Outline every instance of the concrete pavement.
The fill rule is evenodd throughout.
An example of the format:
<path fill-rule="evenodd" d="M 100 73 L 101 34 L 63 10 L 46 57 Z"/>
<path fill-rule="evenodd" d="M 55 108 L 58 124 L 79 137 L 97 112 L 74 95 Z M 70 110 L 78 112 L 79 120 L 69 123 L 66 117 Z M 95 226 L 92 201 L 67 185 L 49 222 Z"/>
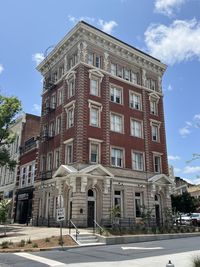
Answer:
<path fill-rule="evenodd" d="M 7 236 L 3 237 L 4 230 L 4 226 L 0 224 L 0 244 L 4 241 L 20 242 L 23 238 L 23 240 L 28 240 L 29 238 L 32 240 L 43 239 L 47 237 L 55 236 L 59 236 L 60 234 L 60 228 L 56 227 L 35 227 L 23 225 L 12 224 L 7 226 Z M 67 228 L 63 228 L 62 230 L 62 234 L 64 235 L 69 234 L 69 229 Z M 81 233 L 87 233 L 91 232 L 91 230 L 85 229 L 81 229 Z M 73 228 L 72 230 L 72 234 L 74 232 Z"/>

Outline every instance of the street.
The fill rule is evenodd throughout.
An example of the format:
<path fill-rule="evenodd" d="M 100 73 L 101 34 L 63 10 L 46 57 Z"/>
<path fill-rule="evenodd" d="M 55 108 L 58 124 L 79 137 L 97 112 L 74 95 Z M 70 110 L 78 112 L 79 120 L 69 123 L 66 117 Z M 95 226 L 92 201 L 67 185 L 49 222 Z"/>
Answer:
<path fill-rule="evenodd" d="M 171 260 L 176 267 L 190 267 L 193 259 L 194 255 L 200 255 L 200 237 L 194 237 L 190 238 L 186 238 L 149 242 L 105 246 L 85 247 L 70 249 L 66 251 L 49 251 L 33 253 L 12 253 L 0 254 L 0 267 L 8 267 L 12 266 L 17 267 L 33 267 L 58 266 L 79 267 L 77 266 L 85 267 L 96 266 L 94 267 L 102 266 L 106 267 L 117 266 L 124 266 L 145 267 L 149 266 L 156 267 L 165 267 L 168 261 Z"/>

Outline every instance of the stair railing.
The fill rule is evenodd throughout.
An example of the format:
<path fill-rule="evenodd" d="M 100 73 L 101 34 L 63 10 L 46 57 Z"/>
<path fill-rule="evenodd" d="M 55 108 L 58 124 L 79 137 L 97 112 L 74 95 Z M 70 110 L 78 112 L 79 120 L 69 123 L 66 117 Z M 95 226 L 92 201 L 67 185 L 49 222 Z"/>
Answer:
<path fill-rule="evenodd" d="M 72 227 L 74 227 L 76 231 L 76 236 L 75 234 L 76 240 L 77 241 L 78 234 L 80 234 L 80 232 L 76 226 L 72 221 L 73 220 L 69 220 L 69 235 L 71 235 L 71 231 Z"/>
<path fill-rule="evenodd" d="M 104 231 L 104 229 L 95 221 L 97 220 L 93 220 L 94 224 L 93 225 L 93 233 L 96 233 L 96 228 L 99 229 L 99 232 L 101 236 L 102 234 Z"/>

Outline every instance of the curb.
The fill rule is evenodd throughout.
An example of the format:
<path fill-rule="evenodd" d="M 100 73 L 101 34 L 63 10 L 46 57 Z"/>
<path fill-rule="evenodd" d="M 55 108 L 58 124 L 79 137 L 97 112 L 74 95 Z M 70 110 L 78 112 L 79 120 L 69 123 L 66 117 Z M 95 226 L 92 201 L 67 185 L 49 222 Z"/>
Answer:
<path fill-rule="evenodd" d="M 64 251 L 75 248 L 79 248 L 81 246 L 65 246 L 61 247 L 54 247 L 38 248 L 29 248 L 25 249 L 27 248 L 21 249 L 0 249 L 0 254 L 3 253 L 9 253 L 26 252 L 31 252 L 48 251 L 53 251 L 57 250 Z"/>

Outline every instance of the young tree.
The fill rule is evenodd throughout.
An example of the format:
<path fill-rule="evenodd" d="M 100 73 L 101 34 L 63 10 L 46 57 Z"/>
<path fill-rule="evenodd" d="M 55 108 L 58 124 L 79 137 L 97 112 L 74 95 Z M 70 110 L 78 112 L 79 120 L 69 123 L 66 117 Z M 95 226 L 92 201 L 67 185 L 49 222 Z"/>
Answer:
<path fill-rule="evenodd" d="M 10 127 L 14 122 L 15 117 L 21 110 L 21 103 L 18 99 L 17 97 L 7 97 L 0 95 L 0 168 L 1 166 L 5 166 L 11 170 L 15 167 L 16 163 L 16 162 L 10 158 L 9 148 L 9 144 L 11 144 L 15 139 L 15 135 L 10 131 Z"/>
<path fill-rule="evenodd" d="M 172 208 L 179 212 L 184 213 L 190 213 L 195 211 L 197 207 L 197 200 L 193 197 L 187 192 L 186 192 L 181 195 L 172 195 L 171 200 L 172 198 Z"/>
<path fill-rule="evenodd" d="M 8 217 L 9 209 L 11 202 L 11 200 L 2 200 L 0 203 L 0 223 L 4 224 L 5 228 L 4 226 L 4 234 L 6 237 L 6 222 Z"/>

